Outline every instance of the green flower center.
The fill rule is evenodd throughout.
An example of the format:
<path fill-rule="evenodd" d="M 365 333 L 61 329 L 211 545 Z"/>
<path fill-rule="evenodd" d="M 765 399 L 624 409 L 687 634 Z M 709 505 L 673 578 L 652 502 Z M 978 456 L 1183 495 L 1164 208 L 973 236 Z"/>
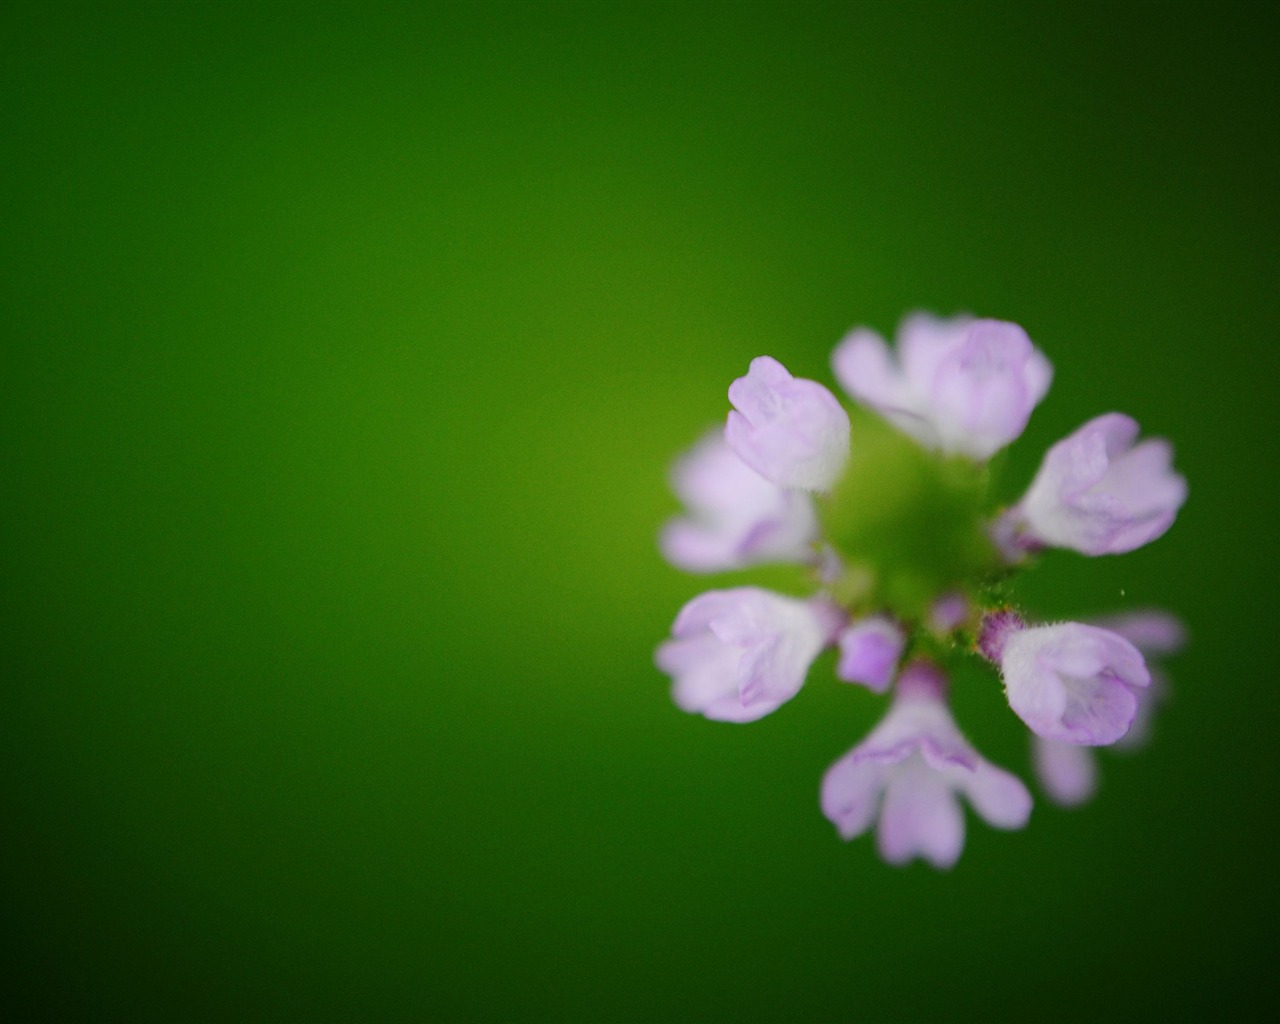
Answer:
<path fill-rule="evenodd" d="M 845 563 L 843 574 L 830 588 L 834 597 L 855 612 L 884 609 L 906 620 L 922 620 L 932 602 L 945 592 L 958 590 L 974 597 L 1005 571 L 985 528 L 990 516 L 990 467 L 961 457 L 944 457 L 921 449 L 915 442 L 873 417 L 854 412 L 852 453 L 847 469 L 834 490 L 817 501 L 826 539 Z"/>

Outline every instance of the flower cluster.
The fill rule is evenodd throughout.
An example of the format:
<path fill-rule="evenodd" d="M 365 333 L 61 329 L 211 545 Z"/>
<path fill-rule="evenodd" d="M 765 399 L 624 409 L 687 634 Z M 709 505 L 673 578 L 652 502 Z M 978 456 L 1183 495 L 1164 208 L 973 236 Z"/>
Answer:
<path fill-rule="evenodd" d="M 821 383 L 793 377 L 775 358 L 760 357 L 730 386 L 728 423 L 701 440 L 675 467 L 673 485 L 686 510 L 661 533 L 662 552 L 677 568 L 712 574 L 769 565 L 798 565 L 805 596 L 749 586 L 710 590 L 686 604 L 655 656 L 681 709 L 719 721 L 748 722 L 768 715 L 797 694 L 818 654 L 834 647 L 836 678 L 891 697 L 887 712 L 871 733 L 830 767 L 821 783 L 821 810 L 846 840 L 875 827 L 880 854 L 893 864 L 919 857 L 942 869 L 955 864 L 965 841 L 961 796 L 989 825 L 1016 830 L 1028 821 L 1032 798 L 1018 777 L 986 761 L 963 736 L 949 709 L 947 668 L 959 657 L 978 656 L 997 666 L 1009 705 L 1031 731 L 1033 766 L 1049 798 L 1067 806 L 1087 800 L 1097 784 L 1092 747 L 1132 745 L 1145 735 L 1150 712 L 1166 687 L 1143 657 L 1171 654 L 1183 643 L 1181 625 L 1167 613 L 1139 612 L 1088 622 L 1030 622 L 1009 600 L 1009 580 L 1048 546 L 1093 556 L 1129 552 L 1167 531 L 1186 496 L 1186 481 L 1172 469 L 1172 447 L 1162 439 L 1139 440 L 1138 423 L 1117 412 L 1096 417 L 1050 448 L 1020 501 L 993 509 L 991 458 L 1019 436 L 1052 380 L 1052 367 L 1020 326 L 1003 321 L 917 314 L 903 320 L 893 350 L 873 331 L 856 328 L 835 348 L 834 377 L 861 408 L 851 412 Z"/>

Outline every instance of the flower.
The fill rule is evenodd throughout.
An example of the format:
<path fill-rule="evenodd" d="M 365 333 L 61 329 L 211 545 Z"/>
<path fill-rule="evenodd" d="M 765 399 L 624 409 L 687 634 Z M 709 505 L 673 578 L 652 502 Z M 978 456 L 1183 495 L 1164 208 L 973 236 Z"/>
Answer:
<path fill-rule="evenodd" d="M 942 319 L 918 312 L 904 319 L 898 331 L 896 361 L 881 336 L 866 328 L 856 328 L 838 346 L 833 356 L 834 373 L 845 390 L 927 448 L 984 461 L 1021 435 L 1034 408 L 1044 396 L 1052 379 L 1052 367 L 1017 324 L 965 317 Z"/>
<path fill-rule="evenodd" d="M 984 760 L 963 736 L 946 704 L 947 670 L 976 652 L 998 666 L 1009 706 L 1031 731 L 1034 769 L 1053 801 L 1081 803 L 1097 788 L 1094 746 L 1138 743 L 1159 693 L 1160 673 L 1149 671 L 1142 655 L 1166 653 L 1181 644 L 1181 626 L 1167 614 L 1144 612 L 1091 623 L 1029 624 L 1011 603 L 1018 572 L 1049 544 L 1097 555 L 1127 551 L 1163 534 L 1186 497 L 1186 482 L 1171 469 L 1171 449 L 1162 439 L 1136 443 L 1138 424 L 1117 412 L 1096 418 L 1051 449 L 1021 501 L 1003 513 L 995 508 L 1000 463 L 985 461 L 1019 436 L 1051 382 L 1053 369 L 1019 326 L 1002 321 L 914 314 L 903 321 L 894 350 L 865 328 L 851 332 L 832 354 L 835 373 L 847 391 L 925 449 L 869 425 L 851 457 L 849 417 L 835 395 L 815 381 L 794 378 L 777 360 L 762 355 L 728 388 L 732 410 L 722 431 L 701 441 L 675 465 L 672 482 L 686 510 L 663 527 L 660 547 L 671 562 L 694 572 L 757 569 L 765 563 L 792 563 L 770 574 L 793 584 L 805 575 L 814 589 L 807 600 L 749 586 L 706 592 L 686 604 L 655 656 L 679 708 L 716 720 L 747 723 L 774 711 L 798 692 L 821 650 L 836 645 L 835 677 L 892 697 L 887 713 L 870 735 L 828 768 L 821 785 L 820 809 L 847 840 L 876 826 L 879 851 L 892 864 L 920 857 L 941 869 L 954 865 L 964 845 L 963 797 L 993 826 L 1015 830 L 1027 822 L 1032 800 L 1021 780 Z"/>
<path fill-rule="evenodd" d="M 1177 618 L 1165 612 L 1153 610 L 1126 613 L 1093 621 L 1094 625 L 1108 629 L 1132 643 L 1147 660 L 1151 685 L 1138 691 L 1136 714 L 1128 732 L 1112 745 L 1116 749 L 1136 750 L 1149 738 L 1151 718 L 1156 707 L 1167 695 L 1167 680 L 1159 667 L 1151 665 L 1150 658 L 1175 653 L 1185 643 L 1185 630 Z M 1091 748 L 1044 738 L 1032 732 L 1032 751 L 1033 765 L 1039 782 L 1051 799 L 1064 806 L 1076 806 L 1089 800 L 1096 793 L 1098 772 L 1095 756 Z"/>
<path fill-rule="evenodd" d="M 906 638 L 901 628 L 892 620 L 885 616 L 869 616 L 845 628 L 838 636 L 840 656 L 836 669 L 837 678 L 849 682 L 860 683 L 878 694 L 888 690 L 904 647 Z"/>
<path fill-rule="evenodd" d="M 997 613 L 984 620 L 979 643 L 984 654 L 999 663 L 1010 707 L 1033 731 L 1045 738 L 1092 746 L 1111 744 L 1122 737 L 1131 727 L 1137 711 L 1137 692 L 1149 686 L 1150 676 L 1140 652 L 1120 635 L 1098 627 L 1073 622 L 1027 628 L 1008 613 Z"/>
<path fill-rule="evenodd" d="M 1134 445 L 1140 426 L 1131 418 L 1119 413 L 1107 413 L 1092 420 L 1050 448 L 1024 497 L 997 528 L 1005 548 L 1058 546 L 1093 555 L 1126 553 L 1159 537 L 1169 528 L 1187 495 L 1186 481 L 1171 468 L 1172 447 L 1165 439 L 1153 438 Z"/>
<path fill-rule="evenodd" d="M 814 491 L 826 491 L 839 479 L 849 455 L 849 417 L 829 389 L 813 381 L 795 378 L 776 360 L 766 356 L 752 360 L 748 374 L 734 381 L 727 392 L 735 411 L 729 413 L 725 431 L 726 441 L 743 462 L 780 487 Z"/>
<path fill-rule="evenodd" d="M 894 702 L 886 716 L 867 738 L 832 765 L 823 778 L 820 801 L 823 812 L 847 841 L 864 833 L 878 817 L 877 840 L 881 855 L 890 863 L 901 864 L 919 855 L 938 868 L 950 868 L 960 856 L 964 841 L 964 819 L 957 795 L 965 796 L 980 816 L 990 824 L 1001 829 L 1018 829 L 1027 823 L 1032 803 L 1028 790 L 1016 777 L 984 760 L 962 736 L 945 702 L 946 678 L 929 662 L 915 661 L 904 670 L 898 682 Z"/>
<path fill-rule="evenodd" d="M 673 471 L 673 487 L 690 512 L 667 523 L 659 541 L 664 554 L 673 565 L 694 572 L 715 572 L 772 562 L 812 562 L 818 528 L 812 500 L 807 493 L 780 488 L 743 463 L 726 443 L 721 429 L 707 435 L 678 461 Z"/>
<path fill-rule="evenodd" d="M 716 720 L 736 722 L 753 721 L 777 709 L 799 691 L 815 655 L 830 642 L 841 622 L 837 614 L 824 600 L 798 600 L 753 587 L 708 591 L 685 604 L 672 627 L 673 638 L 660 645 L 655 655 L 658 667 L 673 677 L 673 699 L 680 708 Z"/>

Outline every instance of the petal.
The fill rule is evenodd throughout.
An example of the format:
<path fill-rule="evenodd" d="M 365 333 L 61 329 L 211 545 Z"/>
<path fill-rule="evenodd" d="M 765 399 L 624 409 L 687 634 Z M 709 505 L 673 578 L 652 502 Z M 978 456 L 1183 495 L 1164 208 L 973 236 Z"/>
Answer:
<path fill-rule="evenodd" d="M 915 856 L 921 856 L 936 867 L 944 869 L 953 866 L 962 851 L 964 840 L 964 819 L 958 800 L 942 776 L 928 768 L 918 759 L 911 759 L 892 771 L 886 786 L 877 837 L 879 850 L 886 861 L 900 865 Z"/>
<path fill-rule="evenodd" d="M 804 601 L 779 595 L 757 588 L 738 588 L 732 608 L 710 620 L 707 627 L 719 641 L 742 651 L 739 666 L 740 698 L 744 706 L 764 705 L 772 710 L 795 695 L 803 684 L 810 665 L 833 632 L 830 610 L 822 600 Z"/>
<path fill-rule="evenodd" d="M 926 312 L 916 312 L 905 316 L 898 328 L 896 342 L 899 356 L 908 385 L 922 400 L 931 395 L 940 365 L 952 351 L 963 343 L 973 322 L 973 317 L 965 315 L 948 318 L 940 318 Z"/>
<path fill-rule="evenodd" d="M 655 659 L 659 668 L 672 676 L 672 700 L 683 711 L 701 714 L 710 719 L 731 722 L 744 722 L 756 720 L 775 710 L 782 701 L 772 702 L 766 697 L 746 704 L 740 694 L 742 652 L 722 644 L 709 634 L 702 634 L 691 638 L 667 641 L 659 647 Z"/>
<path fill-rule="evenodd" d="M 1097 788 L 1097 771 L 1096 756 L 1090 748 L 1032 734 L 1034 768 L 1041 785 L 1051 800 L 1063 806 L 1077 806 L 1091 799 Z"/>
<path fill-rule="evenodd" d="M 994 320 L 975 320 L 966 316 L 944 319 L 917 312 L 905 318 L 897 333 L 898 365 L 880 336 L 864 328 L 854 329 L 838 347 L 832 359 L 836 374 L 847 391 L 926 447 L 985 459 L 1020 435 L 1033 408 L 1045 394 L 1052 376 L 1052 368 L 1018 325 Z"/>
<path fill-rule="evenodd" d="M 704 636 L 688 639 L 678 639 L 665 642 L 656 650 L 655 661 L 661 670 L 672 676 L 672 699 L 680 709 L 692 713 L 703 713 L 709 708 L 726 699 L 736 700 L 738 692 L 738 653 L 715 642 L 714 638 Z"/>
<path fill-rule="evenodd" d="M 931 769 L 949 776 L 967 775 L 976 771 L 982 760 L 950 720 L 948 712 L 948 723 L 945 729 L 932 732 L 919 740 L 918 749 L 924 761 Z"/>
<path fill-rule="evenodd" d="M 1062 728 L 1060 724 L 1067 707 L 1067 693 L 1058 676 L 1050 671 L 1037 668 L 1016 673 L 1006 669 L 1006 695 L 1011 708 L 1036 733 L 1046 736 L 1053 735 Z"/>
<path fill-rule="evenodd" d="M 1125 528 L 1117 531 L 1104 554 L 1124 554 L 1146 545 L 1164 535 L 1173 524 L 1176 518 L 1176 511 L 1168 510 L 1126 523 Z"/>
<path fill-rule="evenodd" d="M 672 627 L 672 634 L 677 637 L 689 637 L 708 630 L 713 620 L 733 614 L 744 602 L 749 600 L 753 587 L 708 591 L 694 597 L 681 608 Z"/>
<path fill-rule="evenodd" d="M 1118 497 L 1137 514 L 1142 514 L 1174 504 L 1180 504 L 1185 496 L 1185 480 L 1172 471 L 1173 448 L 1164 438 L 1148 438 L 1128 451 L 1113 458 L 1105 482 L 1106 489 Z"/>
<path fill-rule="evenodd" d="M 780 488 L 743 463 L 726 443 L 723 427 L 708 434 L 678 460 L 672 472 L 672 486 L 689 510 L 687 514 L 667 522 L 658 541 L 664 556 L 677 567 L 694 572 L 717 572 L 773 562 L 812 563 L 818 530 L 816 513 L 809 495 Z"/>
<path fill-rule="evenodd" d="M 1038 405 L 1047 393 L 1052 382 L 1053 376 L 1052 363 L 1037 349 L 1033 348 L 1028 357 L 1024 372 L 1029 394 L 1033 405 Z"/>
<path fill-rule="evenodd" d="M 1114 553 L 1117 541 L 1131 519 L 1128 508 L 1115 496 L 1106 492 L 1085 491 L 1050 509 L 1048 514 L 1033 522 L 1031 534 L 1041 542 L 1078 551 L 1084 554 L 1095 556 Z"/>
<path fill-rule="evenodd" d="M 722 651 L 727 650 L 710 635 L 703 634 L 690 637 L 670 639 L 659 645 L 655 652 L 655 663 L 660 670 L 672 675 L 693 671 Z"/>
<path fill-rule="evenodd" d="M 1107 745 L 1119 739 L 1129 731 L 1137 712 L 1137 696 L 1130 688 L 1118 683 L 1081 680 L 1069 691 L 1069 702 L 1060 724 L 1069 736 L 1087 745 Z"/>
<path fill-rule="evenodd" d="M 776 707 L 798 693 L 805 676 L 792 671 L 783 642 L 778 638 L 772 638 L 745 651 L 740 662 L 740 681 L 739 696 L 744 706 L 758 704 L 772 704 Z"/>
<path fill-rule="evenodd" d="M 844 839 L 850 840 L 865 832 L 874 819 L 879 806 L 881 789 L 888 769 L 883 766 L 855 758 L 852 751 L 832 765 L 825 774 L 821 785 L 820 802 L 823 814 L 831 821 Z"/>
<path fill-rule="evenodd" d="M 739 695 L 735 693 L 720 698 L 706 705 L 701 711 L 704 717 L 710 720 L 739 724 L 756 721 L 770 714 L 779 707 L 781 703 L 771 703 L 767 701 L 759 701 L 749 704 L 744 704 Z"/>
<path fill-rule="evenodd" d="M 1057 457 L 1057 467 L 1060 473 L 1057 489 L 1060 497 L 1068 499 L 1082 493 L 1102 480 L 1114 459 L 1128 449 L 1139 432 L 1138 423 L 1120 413 L 1108 413 L 1087 422 L 1072 435 L 1057 444 L 1050 450 L 1049 458 Z"/>
<path fill-rule="evenodd" d="M 1073 627 L 1079 635 L 1087 632 L 1091 642 L 1097 645 L 1098 655 L 1104 666 L 1103 673 L 1131 687 L 1146 688 L 1150 683 L 1150 673 L 1141 652 L 1128 640 L 1112 631 L 1080 623 L 1069 623 L 1063 625 Z"/>
<path fill-rule="evenodd" d="M 1186 630 L 1182 622 L 1171 613 L 1157 609 L 1142 609 L 1092 620 L 1091 624 L 1123 637 L 1145 655 L 1174 654 L 1186 644 Z"/>
<path fill-rule="evenodd" d="M 981 759 L 975 771 L 968 773 L 956 773 L 952 776 L 954 784 L 967 798 L 976 811 L 988 824 L 1001 829 L 1020 829 L 1027 823 L 1032 806 L 1032 798 L 1024 783 L 1014 775 Z"/>
<path fill-rule="evenodd" d="M 1134 751 L 1141 748 L 1149 741 L 1152 729 L 1152 721 L 1158 706 L 1168 699 L 1169 685 L 1167 676 L 1157 669 L 1151 669 L 1151 685 L 1145 689 L 1136 691 L 1137 705 L 1136 715 L 1127 733 L 1113 745 L 1113 750 Z"/>
<path fill-rule="evenodd" d="M 903 380 L 884 340 L 877 333 L 865 328 L 856 328 L 839 343 L 832 355 L 832 367 L 836 379 L 850 396 L 873 408 L 898 407 L 904 404 L 904 389 Z"/>
<path fill-rule="evenodd" d="M 767 493 L 775 488 L 743 463 L 725 443 L 722 428 L 716 428 L 709 431 L 690 449 L 677 460 L 671 472 L 672 489 L 686 505 L 696 509 L 722 509 L 741 501 L 745 492 L 758 492 Z"/>
<path fill-rule="evenodd" d="M 894 361 L 885 343 L 877 333 L 865 328 L 856 328 L 840 343 L 833 354 L 833 370 L 837 379 L 848 393 L 862 404 L 874 410 L 898 429 L 926 447 L 935 449 L 939 442 L 938 432 L 924 410 L 920 394 L 916 393 Z"/>
<path fill-rule="evenodd" d="M 817 557 L 815 546 L 820 533 L 817 514 L 810 496 L 806 492 L 778 490 L 778 503 L 770 514 L 761 514 L 739 535 L 735 551 L 738 563 L 745 566 L 775 562 L 813 564 Z"/>
<path fill-rule="evenodd" d="M 905 636 L 901 628 L 885 616 L 870 616 L 844 629 L 839 636 L 840 657 L 836 670 L 837 677 L 844 681 L 863 684 L 874 692 L 883 693 L 892 681 L 905 643 Z"/>
<path fill-rule="evenodd" d="M 1109 745 L 1128 733 L 1137 712 L 1137 698 L 1133 691 L 1122 684 L 1087 680 L 1075 680 L 1075 685 L 1068 688 L 1068 703 L 1060 720 L 1058 732 L 1061 738 L 1088 745 Z"/>
<path fill-rule="evenodd" d="M 659 547 L 664 557 L 673 565 L 688 572 L 703 573 L 714 573 L 739 567 L 738 546 L 733 537 L 686 519 L 674 519 L 666 524 L 659 536 Z"/>
<path fill-rule="evenodd" d="M 1134 419 L 1123 413 L 1113 412 L 1100 415 L 1084 425 L 1080 430 L 1095 433 L 1103 437 L 1108 458 L 1114 460 L 1132 447 L 1140 432 L 1140 427 Z"/>
<path fill-rule="evenodd" d="M 1162 439 L 1154 439 L 1140 445 L 1114 465 L 1114 471 L 1101 486 L 1114 487 L 1113 493 L 1124 505 L 1126 513 L 1108 547 L 1107 554 L 1125 554 L 1157 539 L 1170 528 L 1187 496 L 1187 486 L 1184 478 L 1170 470 L 1171 448 Z"/>
<path fill-rule="evenodd" d="M 908 664 L 902 671 L 897 681 L 894 701 L 889 713 L 863 745 L 884 747 L 909 741 L 928 766 L 936 771 L 947 772 L 957 767 L 973 771 L 980 759 L 958 728 L 946 701 L 946 677 L 931 663 L 919 658 Z"/>
<path fill-rule="evenodd" d="M 1083 493 L 1103 479 L 1109 467 L 1111 459 L 1127 447 L 1138 434 L 1138 425 L 1131 418 L 1112 412 L 1088 421 L 1072 434 L 1052 446 L 1046 454 L 1024 501 L 1048 504 L 1070 500 Z"/>

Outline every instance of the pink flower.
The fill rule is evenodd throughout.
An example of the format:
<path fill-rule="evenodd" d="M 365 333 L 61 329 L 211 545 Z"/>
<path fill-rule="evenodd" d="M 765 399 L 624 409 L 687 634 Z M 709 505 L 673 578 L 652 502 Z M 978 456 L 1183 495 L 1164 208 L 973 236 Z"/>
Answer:
<path fill-rule="evenodd" d="M 1151 719 L 1156 706 L 1166 697 L 1168 686 L 1163 671 L 1151 665 L 1151 658 L 1174 653 L 1185 643 L 1185 630 L 1177 618 L 1165 612 L 1150 610 L 1132 612 L 1094 620 L 1094 625 L 1107 629 L 1132 643 L 1147 661 L 1152 683 L 1136 693 L 1137 705 L 1134 719 L 1127 733 L 1113 744 L 1114 749 L 1134 750 L 1143 745 L 1149 737 Z M 1041 786 L 1053 801 L 1064 806 L 1075 806 L 1088 801 L 1097 790 L 1098 768 L 1094 751 L 1089 747 L 1044 738 L 1032 732 L 1032 755 L 1035 772 Z"/>
<path fill-rule="evenodd" d="M 963 795 L 986 822 L 1001 829 L 1018 829 L 1027 823 L 1032 803 L 1026 787 L 1016 777 L 984 760 L 962 736 L 945 702 L 946 678 L 929 662 L 916 661 L 902 672 L 889 713 L 865 740 L 830 767 L 821 784 L 822 811 L 846 840 L 859 836 L 878 820 L 877 837 L 879 852 L 890 863 L 901 864 L 919 855 L 938 868 L 952 867 L 963 849 L 965 825 L 958 796 Z"/>
<path fill-rule="evenodd" d="M 1017 324 L 964 317 L 941 320 L 923 312 L 906 317 L 898 330 L 896 359 L 880 336 L 867 328 L 854 329 L 838 346 L 833 356 L 834 374 L 848 393 L 929 449 L 985 460 L 1021 435 L 1031 413 L 1047 391 L 1052 378 L 1052 367 Z"/>
<path fill-rule="evenodd" d="M 814 657 L 831 641 L 842 620 L 824 600 L 798 600 L 753 587 L 705 592 L 687 603 L 676 618 L 672 631 L 673 638 L 661 644 L 656 653 L 657 666 L 673 678 L 673 699 L 680 708 L 718 721 L 744 722 L 758 719 L 777 709 L 799 691 Z"/>
<path fill-rule="evenodd" d="M 1171 525 L 1188 492 L 1184 478 L 1171 469 L 1172 446 L 1160 437 L 1134 444 L 1140 429 L 1134 420 L 1116 412 L 1093 419 L 1048 450 L 1025 496 L 996 527 L 997 537 L 1007 553 L 1016 554 L 1016 549 L 1052 546 L 1067 548 L 1093 556 L 1128 552 L 1160 537 Z"/>
<path fill-rule="evenodd" d="M 813 562 L 818 526 L 812 500 L 807 493 L 782 489 L 743 463 L 724 441 L 723 430 L 714 430 L 678 461 L 673 472 L 673 487 L 688 509 L 687 515 L 669 521 L 659 538 L 663 553 L 672 564 L 692 572 L 717 572 L 773 562 Z"/>
<path fill-rule="evenodd" d="M 794 378 L 777 360 L 764 355 L 752 361 L 748 374 L 734 381 L 728 390 L 729 398 L 736 411 L 729 413 L 724 435 L 730 447 L 748 465 L 780 487 L 814 491 L 828 491 L 840 477 L 848 458 L 850 425 L 847 413 L 827 388 L 811 380 Z"/>
<path fill-rule="evenodd" d="M 984 655 L 999 663 L 1010 707 L 1036 733 L 1048 739 L 1089 746 L 1109 745 L 1129 731 L 1137 712 L 1138 694 L 1150 684 L 1150 676 L 1140 652 L 1127 639 L 1099 627 L 1075 623 L 1027 627 L 1015 615 L 1000 611 L 985 618 L 979 642 Z"/>

